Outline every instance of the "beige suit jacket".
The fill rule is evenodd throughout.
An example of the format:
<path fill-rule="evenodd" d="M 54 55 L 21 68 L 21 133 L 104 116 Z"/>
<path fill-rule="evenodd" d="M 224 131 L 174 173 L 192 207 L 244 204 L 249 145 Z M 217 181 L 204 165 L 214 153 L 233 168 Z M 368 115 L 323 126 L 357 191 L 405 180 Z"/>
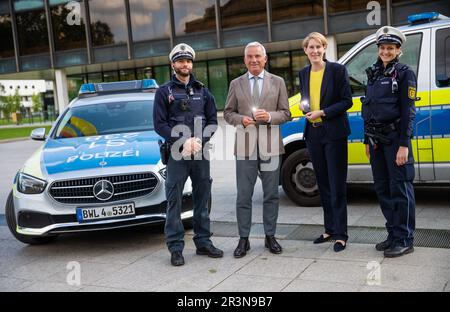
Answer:
<path fill-rule="evenodd" d="M 264 74 L 263 85 L 260 98 L 260 103 L 259 108 L 264 109 L 270 113 L 271 117 L 270 123 L 259 122 L 256 126 L 251 126 L 244 128 L 242 122 L 244 116 L 252 117 L 252 101 L 249 78 L 247 73 L 233 80 L 230 84 L 229 90 L 224 111 L 224 117 L 226 122 L 236 127 L 236 138 L 234 152 L 235 156 L 241 156 L 248 157 L 252 155 L 259 144 L 259 156 L 276 156 L 284 153 L 284 149 L 279 126 L 291 119 L 287 93 L 285 83 L 282 77 L 271 74 L 266 71 Z"/>

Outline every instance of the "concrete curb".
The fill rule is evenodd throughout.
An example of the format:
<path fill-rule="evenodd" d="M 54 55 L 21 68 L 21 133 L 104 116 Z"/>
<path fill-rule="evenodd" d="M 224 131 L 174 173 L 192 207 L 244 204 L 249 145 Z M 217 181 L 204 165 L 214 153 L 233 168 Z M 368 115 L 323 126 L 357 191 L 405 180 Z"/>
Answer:
<path fill-rule="evenodd" d="M 10 139 L 0 140 L 0 144 L 5 143 L 17 142 L 19 141 L 32 140 L 28 137 L 24 137 L 20 138 L 16 138 Z"/>

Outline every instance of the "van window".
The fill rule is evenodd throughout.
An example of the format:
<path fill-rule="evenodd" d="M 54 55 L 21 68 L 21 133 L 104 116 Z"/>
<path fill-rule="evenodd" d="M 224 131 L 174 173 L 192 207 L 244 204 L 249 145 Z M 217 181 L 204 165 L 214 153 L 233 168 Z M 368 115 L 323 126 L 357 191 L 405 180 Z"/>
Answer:
<path fill-rule="evenodd" d="M 450 27 L 445 29 L 440 29 L 436 31 L 436 55 L 435 59 L 436 73 L 436 83 L 437 87 L 449 87 L 450 77 Z"/>
<path fill-rule="evenodd" d="M 376 61 L 378 53 L 378 49 L 374 41 L 373 43 L 365 47 L 361 50 L 346 64 L 353 96 L 361 96 L 365 94 L 365 87 L 367 84 L 367 77 L 365 71 L 365 69 L 371 66 Z M 422 36 L 422 32 L 417 34 L 407 35 L 406 44 L 402 46 L 403 54 L 400 59 L 400 62 L 408 65 L 414 72 L 417 76 Z"/>

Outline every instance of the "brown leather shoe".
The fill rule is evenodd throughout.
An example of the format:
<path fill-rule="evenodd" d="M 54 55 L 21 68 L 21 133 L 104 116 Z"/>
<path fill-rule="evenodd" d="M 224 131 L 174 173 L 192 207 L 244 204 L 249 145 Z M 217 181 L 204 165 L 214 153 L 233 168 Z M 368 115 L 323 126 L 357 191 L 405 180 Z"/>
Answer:
<path fill-rule="evenodd" d="M 282 252 L 282 248 L 278 242 L 276 241 L 275 236 L 271 235 L 266 235 L 265 242 L 265 247 L 268 248 L 271 253 L 277 254 L 281 254 Z"/>
<path fill-rule="evenodd" d="M 245 256 L 248 250 L 250 250 L 250 244 L 248 238 L 240 238 L 237 246 L 234 252 L 234 257 L 237 258 L 241 258 Z"/>

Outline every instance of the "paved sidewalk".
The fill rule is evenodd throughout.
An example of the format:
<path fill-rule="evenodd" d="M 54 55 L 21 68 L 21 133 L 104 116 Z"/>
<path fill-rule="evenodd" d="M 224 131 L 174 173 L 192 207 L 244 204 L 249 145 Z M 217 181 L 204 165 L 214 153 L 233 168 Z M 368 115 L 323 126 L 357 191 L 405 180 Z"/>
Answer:
<path fill-rule="evenodd" d="M 272 255 L 265 249 L 263 238 L 251 237 L 251 249 L 245 258 L 237 259 L 232 256 L 237 241 L 235 237 L 213 237 L 214 243 L 225 251 L 224 259 L 214 259 L 196 255 L 191 233 L 187 235 L 184 253 L 186 264 L 181 267 L 171 267 L 161 227 L 120 230 L 64 236 L 52 244 L 43 246 L 26 246 L 14 240 L 5 226 L 0 226 L 0 291 L 199 291 L 217 291 L 232 292 L 251 291 L 258 292 L 275 291 L 350 291 L 354 292 L 389 291 L 431 291 L 435 292 L 450 291 L 450 249 L 419 248 L 413 253 L 397 259 L 386 259 L 369 244 L 349 244 L 346 250 L 337 254 L 332 249 L 332 244 L 313 245 L 311 241 L 291 240 L 279 240 L 285 251 L 280 255 Z M 81 285 L 70 286 L 66 281 L 69 273 L 67 266 L 71 261 L 78 261 L 81 269 Z M 379 262 L 379 280 L 370 278 L 375 271 Z M 368 263 L 375 263 L 375 267 L 368 270 Z M 370 281 L 379 283 L 370 287 Z"/>

